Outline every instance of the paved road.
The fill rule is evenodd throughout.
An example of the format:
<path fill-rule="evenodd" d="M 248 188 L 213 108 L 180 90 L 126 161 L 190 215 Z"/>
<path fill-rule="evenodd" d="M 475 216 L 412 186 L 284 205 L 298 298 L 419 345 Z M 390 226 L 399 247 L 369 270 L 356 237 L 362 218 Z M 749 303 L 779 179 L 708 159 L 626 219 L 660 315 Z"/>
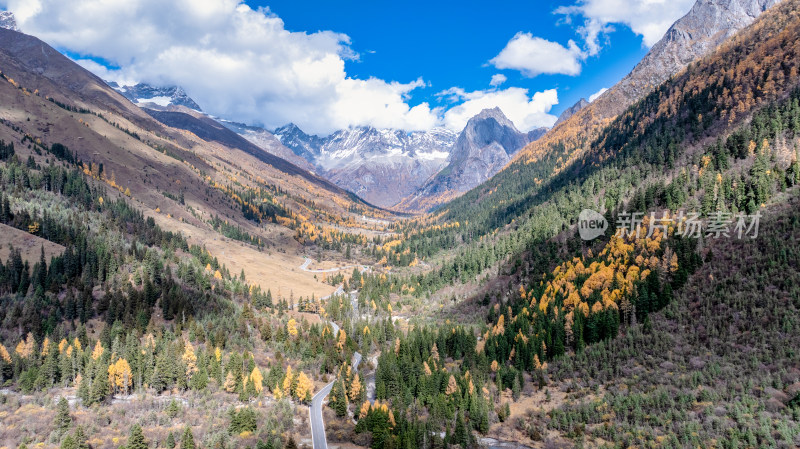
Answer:
<path fill-rule="evenodd" d="M 313 396 L 311 406 L 309 410 L 313 449 L 327 449 L 327 443 L 322 412 L 323 402 L 332 389 L 335 381 L 329 383 Z M 322 270 L 309 270 L 308 267 L 312 261 L 306 257 L 304 262 L 300 267 L 301 270 L 312 272 L 331 272 L 355 267 L 355 265 L 341 268 Z M 357 317 L 358 305 L 358 292 L 350 292 L 351 306 Z M 355 352 L 351 363 L 354 370 L 356 371 L 362 359 L 361 353 Z M 344 293 L 343 289 L 343 285 L 339 285 L 334 293 L 320 299 L 324 300 L 329 298 L 333 295 L 340 295 Z M 338 334 L 340 329 L 338 325 L 332 321 L 328 321 L 332 329 L 334 337 Z M 369 267 L 361 266 L 361 272 L 369 271 Z M 374 376 L 371 381 L 374 385 Z M 372 388 L 374 396 L 374 386 Z"/>
<path fill-rule="evenodd" d="M 309 410 L 310 416 L 310 424 L 312 436 L 312 441 L 313 449 L 327 449 L 327 442 L 325 433 L 324 422 L 322 416 L 323 401 L 331 391 L 335 381 L 329 383 L 318 392 L 312 399 L 312 403 Z M 352 365 L 356 370 L 362 358 L 360 353 L 356 352 L 353 356 Z"/>

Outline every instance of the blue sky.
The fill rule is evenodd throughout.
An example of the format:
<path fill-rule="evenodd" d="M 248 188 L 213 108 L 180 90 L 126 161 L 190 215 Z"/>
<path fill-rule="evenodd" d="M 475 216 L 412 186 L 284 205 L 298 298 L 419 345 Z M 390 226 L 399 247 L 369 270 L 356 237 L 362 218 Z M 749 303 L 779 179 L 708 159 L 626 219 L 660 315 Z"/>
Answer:
<path fill-rule="evenodd" d="M 145 82 L 156 85 L 180 85 L 209 114 L 271 129 L 293 121 L 306 131 L 322 135 L 350 126 L 422 130 L 440 126 L 459 132 L 468 119 L 484 109 L 499 106 L 521 131 L 551 125 L 563 109 L 616 83 L 635 65 L 672 23 L 687 12 L 696 0 L 587 0 L 478 2 L 474 1 L 384 1 L 218 0 L 135 0 L 100 2 L 93 0 L 0 0 L 0 7 L 13 12 L 22 31 L 41 38 L 104 79 L 126 84 Z"/>
<path fill-rule="evenodd" d="M 554 13 L 558 7 L 569 5 L 575 2 L 535 1 L 490 3 L 477 1 L 428 1 L 412 0 L 400 2 L 346 0 L 337 2 L 311 2 L 292 0 L 279 0 L 267 2 L 247 2 L 253 6 L 265 6 L 284 20 L 286 28 L 293 31 L 332 30 L 350 35 L 352 48 L 360 55 L 358 61 L 347 61 L 347 73 L 364 78 L 374 76 L 384 79 L 406 82 L 422 77 L 431 86 L 422 88 L 411 99 L 412 105 L 425 101 L 437 103 L 436 93 L 456 85 L 470 91 L 489 88 L 492 75 L 500 72 L 508 78 L 504 84 L 529 88 L 532 93 L 558 87 L 559 104 L 550 110 L 556 115 L 576 102 L 614 84 L 632 69 L 648 50 L 639 36 L 626 26 L 619 26 L 608 36 L 609 42 L 598 54 L 587 58 L 579 76 L 555 74 L 528 78 L 514 70 L 499 70 L 488 63 L 517 32 L 530 32 L 566 46 L 568 41 L 581 39 L 574 27 L 566 22 L 563 15 Z"/>

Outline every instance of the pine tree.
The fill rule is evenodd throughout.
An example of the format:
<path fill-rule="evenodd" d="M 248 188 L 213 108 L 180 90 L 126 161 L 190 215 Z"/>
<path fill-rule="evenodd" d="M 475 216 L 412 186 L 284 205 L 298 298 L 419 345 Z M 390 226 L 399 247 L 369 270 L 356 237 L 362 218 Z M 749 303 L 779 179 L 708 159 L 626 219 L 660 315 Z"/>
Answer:
<path fill-rule="evenodd" d="M 57 405 L 57 411 L 56 416 L 54 420 L 54 425 L 56 429 L 59 433 L 64 433 L 68 430 L 72 423 L 72 419 L 70 415 L 70 410 L 69 405 L 65 397 L 62 396 L 59 401 Z"/>
<path fill-rule="evenodd" d="M 170 431 L 165 441 L 164 446 L 169 449 L 171 449 L 175 448 L 176 444 L 175 438 L 173 433 L 171 432 Z"/>
<path fill-rule="evenodd" d="M 62 441 L 61 446 L 60 444 L 60 449 L 78 449 L 78 446 L 73 436 L 71 435 L 67 435 Z"/>
<path fill-rule="evenodd" d="M 347 398 L 344 392 L 343 381 L 338 379 L 334 384 L 333 390 L 333 394 L 331 400 L 329 404 L 334 410 L 339 417 L 344 417 L 347 413 Z"/>
<path fill-rule="evenodd" d="M 78 449 L 89 449 L 88 438 L 84 430 L 83 426 L 78 425 L 75 431 L 74 436 L 75 441 Z"/>
<path fill-rule="evenodd" d="M 148 443 L 143 434 L 142 429 L 138 424 L 134 424 L 131 429 L 126 447 L 126 449 L 148 449 Z"/>
<path fill-rule="evenodd" d="M 196 449 L 196 445 L 195 443 L 193 434 L 191 430 L 191 427 L 187 426 L 184 431 L 183 435 L 181 439 L 181 449 Z"/>
<path fill-rule="evenodd" d="M 470 444 L 471 436 L 465 424 L 464 419 L 462 413 L 459 412 L 457 415 L 455 428 L 452 437 L 452 442 L 459 445 L 463 448 L 467 448 Z"/>
<path fill-rule="evenodd" d="M 101 403 L 105 401 L 108 396 L 109 390 L 108 378 L 103 372 L 98 373 L 93 382 L 91 388 L 89 395 L 89 401 L 91 404 L 96 403 Z"/>

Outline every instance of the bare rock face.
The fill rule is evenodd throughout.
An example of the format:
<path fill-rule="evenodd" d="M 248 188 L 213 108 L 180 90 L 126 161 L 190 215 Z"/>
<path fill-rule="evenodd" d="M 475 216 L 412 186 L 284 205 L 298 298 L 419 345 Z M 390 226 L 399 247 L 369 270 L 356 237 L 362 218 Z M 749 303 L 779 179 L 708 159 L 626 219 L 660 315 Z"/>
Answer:
<path fill-rule="evenodd" d="M 614 116 L 694 61 L 708 54 L 738 31 L 752 23 L 761 14 L 782 0 L 698 0 L 687 14 L 672 25 L 661 40 L 655 44 L 647 54 L 625 78 L 595 101 L 606 116 Z"/>
<path fill-rule="evenodd" d="M 590 102 L 585 99 L 586 98 L 582 98 L 572 106 L 564 110 L 559 116 L 557 120 L 554 125 L 555 126 L 566 120 L 581 110 L 589 106 Z"/>
<path fill-rule="evenodd" d="M 469 120 L 465 128 L 459 136 L 453 149 L 448 167 L 449 173 L 443 177 L 449 188 L 462 192 L 470 189 L 485 181 L 505 166 L 516 152 L 529 142 L 526 134 L 519 132 L 512 122 L 505 116 L 499 108 L 485 110 Z"/>
<path fill-rule="evenodd" d="M 542 128 L 525 133 L 520 132 L 498 107 L 484 110 L 469 120 L 465 128 L 459 136 L 452 150 L 448 164 L 411 196 L 407 197 L 398 207 L 404 210 L 416 210 L 427 209 L 454 195 L 465 192 L 479 185 L 501 170 L 522 147 L 542 136 L 548 129 Z"/>

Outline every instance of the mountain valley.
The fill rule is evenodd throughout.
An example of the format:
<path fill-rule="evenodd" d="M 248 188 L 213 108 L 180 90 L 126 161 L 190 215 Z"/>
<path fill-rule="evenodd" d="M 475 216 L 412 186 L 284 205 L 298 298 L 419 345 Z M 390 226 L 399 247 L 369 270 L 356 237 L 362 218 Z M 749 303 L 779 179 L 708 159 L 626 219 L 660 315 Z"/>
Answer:
<path fill-rule="evenodd" d="M 445 128 L 447 109 L 425 131 L 356 124 L 322 135 L 304 132 L 305 122 L 266 129 L 267 119 L 238 120 L 212 115 L 219 105 L 178 82 L 121 84 L 105 81 L 76 62 L 85 55 L 26 33 L 36 13 L 0 14 L 0 303 L 0 447 L 33 448 L 424 448 L 800 448 L 800 213 L 800 0 L 697 0 L 615 85 L 548 118 L 553 125 L 520 132 L 517 108 L 495 105 L 477 108 L 461 130 Z M 260 26 L 281 22 L 272 32 L 327 45 L 329 36 L 282 29 L 285 10 L 273 5 L 252 11 L 259 20 L 239 23 L 248 39 L 270 39 Z M 497 96 L 518 79 L 507 69 L 485 92 Z M 346 68 L 380 56 L 380 52 L 347 55 Z M 298 48 L 286 46 L 269 55 L 276 66 Z M 520 32 L 505 50 L 539 37 Z M 197 40 L 217 38 L 213 19 Z M 407 98 L 410 87 L 395 83 L 391 91 Z M 573 42 L 564 51 L 585 52 L 582 63 L 593 57 Z M 349 36 L 334 45 L 346 54 Z"/>

